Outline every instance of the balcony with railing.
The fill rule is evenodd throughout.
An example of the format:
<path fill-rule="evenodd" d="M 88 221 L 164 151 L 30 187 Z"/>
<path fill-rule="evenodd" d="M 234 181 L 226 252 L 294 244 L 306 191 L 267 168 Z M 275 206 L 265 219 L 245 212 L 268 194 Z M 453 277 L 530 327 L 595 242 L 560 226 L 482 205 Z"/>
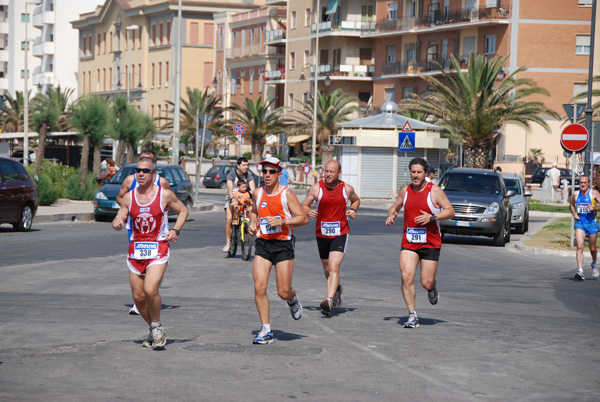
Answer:
<path fill-rule="evenodd" d="M 480 8 L 472 8 L 444 11 L 437 10 L 431 11 L 420 17 L 406 17 L 398 19 L 389 19 L 389 18 L 378 20 L 375 24 L 375 33 L 381 33 L 395 31 L 410 31 L 443 27 L 447 25 L 466 24 L 479 23 L 483 22 L 488 23 L 492 22 L 507 23 L 509 16 L 508 11 L 506 7 L 482 7 Z"/>
<path fill-rule="evenodd" d="M 371 81 L 374 74 L 374 65 L 361 65 L 339 64 L 335 65 L 327 64 L 319 65 L 318 72 L 319 76 L 325 76 L 329 75 L 331 80 L 348 80 Z M 314 66 L 310 66 L 310 72 L 311 76 L 314 76 Z"/>
<path fill-rule="evenodd" d="M 319 23 L 319 36 L 325 36 L 329 35 L 336 36 L 359 36 L 363 33 L 375 32 L 375 22 L 347 21 L 342 21 L 338 24 L 335 24 L 329 21 Z M 312 33 L 316 34 L 316 24 L 311 24 Z"/>
<path fill-rule="evenodd" d="M 393 63 L 384 63 L 382 66 L 382 76 L 391 75 L 407 75 L 430 74 L 440 73 L 442 69 L 447 70 L 454 69 L 451 58 L 441 59 L 436 58 L 425 61 L 408 61 Z M 457 58 L 460 64 L 460 68 L 463 69 L 468 67 L 469 55 L 465 55 Z M 497 55 L 486 55 L 486 58 L 493 58 Z"/>
<path fill-rule="evenodd" d="M 279 29 L 275 30 L 270 30 L 265 32 L 265 44 L 268 45 L 278 45 L 285 44 L 286 42 L 286 31 L 283 29 Z"/>
<path fill-rule="evenodd" d="M 285 79 L 285 68 L 281 67 L 283 68 L 276 69 L 272 71 L 265 71 L 263 77 L 265 82 L 281 81 Z"/>
<path fill-rule="evenodd" d="M 280 55 L 281 57 L 285 57 L 285 53 L 279 52 L 277 47 L 266 46 L 266 44 L 262 46 L 262 51 L 260 45 L 255 43 L 256 44 L 232 48 L 229 53 L 226 57 L 228 60 L 235 59 L 251 57 L 266 56 L 273 56 Z"/>

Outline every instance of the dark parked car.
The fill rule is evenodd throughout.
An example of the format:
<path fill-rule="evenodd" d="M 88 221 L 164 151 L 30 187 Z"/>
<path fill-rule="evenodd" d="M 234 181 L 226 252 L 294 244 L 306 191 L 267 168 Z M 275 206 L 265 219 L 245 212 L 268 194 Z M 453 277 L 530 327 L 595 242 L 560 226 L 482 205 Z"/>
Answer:
<path fill-rule="evenodd" d="M 14 160 L 0 156 L 0 223 L 8 223 L 12 224 L 15 231 L 29 231 L 38 207 L 37 190 L 35 182 L 31 178 L 22 164 Z"/>
<path fill-rule="evenodd" d="M 236 168 L 236 164 L 218 164 L 211 167 L 204 177 L 202 183 L 204 187 L 209 188 L 214 188 L 225 189 L 227 185 L 226 183 L 227 179 L 227 175 Z M 258 175 L 251 170 L 249 170 L 254 177 L 256 186 L 259 187 L 264 185 L 264 178 Z"/>
<path fill-rule="evenodd" d="M 552 168 L 537 168 L 534 172 L 531 179 L 531 184 L 539 184 L 541 185 L 546 177 L 547 171 Z M 572 170 L 564 168 L 559 168 L 561 174 L 559 187 L 562 187 L 562 183 L 563 179 L 566 179 L 570 187 L 571 186 L 572 180 Z M 576 174 L 575 181 L 575 186 L 578 190 L 579 186 L 579 179 Z"/>
<path fill-rule="evenodd" d="M 513 190 L 507 190 L 501 173 L 491 170 L 458 168 L 454 168 L 445 172 L 440 180 L 439 185 L 445 192 L 455 211 L 455 217 L 449 220 L 439 221 L 442 233 L 462 235 L 493 237 L 494 245 L 503 247 L 510 239 L 510 233 L 512 209 L 510 198 L 516 194 Z"/>
<path fill-rule="evenodd" d="M 101 220 L 104 218 L 114 218 L 120 207 L 116 200 L 116 198 L 126 177 L 135 173 L 136 164 L 131 164 L 122 168 L 103 186 L 99 189 L 94 198 L 94 212 L 96 220 Z M 189 208 L 193 205 L 193 191 L 191 183 L 187 175 L 181 166 L 177 165 L 157 165 L 156 168 L 158 174 L 169 182 L 172 190 L 180 201 Z M 170 215 L 175 212 L 169 211 Z"/>

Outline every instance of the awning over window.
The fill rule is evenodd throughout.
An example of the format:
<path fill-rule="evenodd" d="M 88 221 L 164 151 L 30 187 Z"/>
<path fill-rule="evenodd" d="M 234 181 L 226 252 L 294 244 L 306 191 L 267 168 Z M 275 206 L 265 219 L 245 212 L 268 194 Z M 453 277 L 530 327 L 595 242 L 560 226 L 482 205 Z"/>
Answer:
<path fill-rule="evenodd" d="M 292 135 L 288 136 L 287 141 L 288 141 L 288 145 L 293 146 L 297 143 L 300 142 L 302 142 L 310 138 L 310 135 L 306 135 L 302 134 L 303 135 Z"/>
<path fill-rule="evenodd" d="M 332 14 L 333 14 L 336 12 L 338 5 L 338 0 L 329 0 L 328 2 L 328 6 L 326 12 L 327 15 Z"/>

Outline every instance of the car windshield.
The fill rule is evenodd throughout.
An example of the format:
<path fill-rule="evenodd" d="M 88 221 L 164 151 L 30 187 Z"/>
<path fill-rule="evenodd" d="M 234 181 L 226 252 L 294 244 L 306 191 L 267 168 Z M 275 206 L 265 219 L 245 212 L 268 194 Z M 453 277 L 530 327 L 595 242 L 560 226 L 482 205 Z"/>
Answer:
<path fill-rule="evenodd" d="M 122 184 L 125 179 L 127 176 L 135 174 L 135 167 L 123 167 L 115 174 L 109 182 L 111 184 Z"/>
<path fill-rule="evenodd" d="M 440 187 L 445 191 L 453 191 L 488 194 L 499 194 L 499 189 L 498 182 L 494 176 L 471 174 L 449 174 L 443 177 Z"/>
<path fill-rule="evenodd" d="M 520 180 L 516 179 L 505 178 L 504 180 L 507 190 L 511 190 L 515 191 L 516 194 L 521 194 L 520 188 L 519 181 Z"/>
<path fill-rule="evenodd" d="M 218 173 L 220 169 L 220 167 L 218 166 L 214 166 L 210 168 L 210 169 L 206 174 L 206 176 L 212 176 Z"/>

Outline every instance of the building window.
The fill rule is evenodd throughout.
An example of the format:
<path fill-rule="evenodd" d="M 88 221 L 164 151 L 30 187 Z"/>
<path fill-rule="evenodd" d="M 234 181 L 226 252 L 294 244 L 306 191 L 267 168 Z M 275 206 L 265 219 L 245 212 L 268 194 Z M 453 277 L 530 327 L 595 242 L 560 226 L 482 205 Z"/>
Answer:
<path fill-rule="evenodd" d="M 296 65 L 296 53 L 294 52 L 290 52 L 290 69 L 295 69 Z"/>
<path fill-rule="evenodd" d="M 265 30 L 263 26 L 259 27 L 259 52 L 262 53 L 264 52 L 264 45 L 263 47 L 264 42 Z"/>
<path fill-rule="evenodd" d="M 84 37 L 82 41 L 82 55 L 85 56 L 87 55 L 87 38 Z"/>
<path fill-rule="evenodd" d="M 307 27 L 311 25 L 311 10 L 310 8 L 306 8 L 305 11 L 305 25 L 303 26 Z"/>
<path fill-rule="evenodd" d="M 151 65 L 151 87 L 154 88 L 155 80 L 155 65 L 153 62 Z"/>
<path fill-rule="evenodd" d="M 97 34 L 97 55 L 100 55 L 101 53 L 101 34 Z"/>
<path fill-rule="evenodd" d="M 476 38 L 474 37 L 465 37 L 463 40 L 463 55 L 464 57 L 468 57 L 471 53 L 475 53 L 476 49 Z"/>
<path fill-rule="evenodd" d="M 156 25 L 152 25 L 151 29 L 152 39 L 151 37 L 152 42 L 152 46 L 156 46 Z"/>
<path fill-rule="evenodd" d="M 85 81 L 86 73 L 84 72 L 82 72 L 82 94 L 85 94 L 86 93 L 85 88 Z"/>
<path fill-rule="evenodd" d="M 589 55 L 590 53 L 590 35 L 577 35 L 576 38 L 576 54 L 579 55 Z"/>
<path fill-rule="evenodd" d="M 110 32 L 109 39 L 110 37 L 110 51 L 112 54 L 113 50 L 113 32 Z"/>
<path fill-rule="evenodd" d="M 106 38 L 107 40 L 107 35 L 105 32 L 103 35 L 103 53 L 106 54 L 107 52 L 107 43 L 105 42 L 107 42 Z"/>
<path fill-rule="evenodd" d="M 396 20 L 397 18 L 398 3 L 396 2 L 391 2 L 393 3 L 388 3 L 388 19 L 391 20 Z"/>
<path fill-rule="evenodd" d="M 91 35 L 89 36 L 88 37 L 88 49 L 89 55 L 93 55 L 93 36 Z"/>
<path fill-rule="evenodd" d="M 308 92 L 304 92 L 303 95 L 303 105 L 302 109 L 305 110 L 307 110 L 307 105 L 309 101 L 309 94 Z"/>
<path fill-rule="evenodd" d="M 24 41 L 22 42 L 21 43 L 21 50 L 25 50 L 26 45 L 25 44 L 26 42 Z M 30 43 L 27 43 L 27 50 L 30 50 Z"/>
<path fill-rule="evenodd" d="M 144 28 L 140 27 L 139 30 L 139 36 L 138 34 L 139 39 L 138 44 L 138 48 L 141 49 L 142 45 L 142 31 L 143 33 L 142 29 Z"/>
<path fill-rule="evenodd" d="M 288 107 L 293 108 L 294 106 L 294 95 L 293 93 L 289 93 L 289 96 Z"/>
<path fill-rule="evenodd" d="M 305 68 L 309 66 L 310 64 L 310 52 L 309 50 L 305 50 L 304 53 L 303 68 Z"/>
<path fill-rule="evenodd" d="M 416 17 L 417 15 L 417 2 L 413 0 L 407 2 L 407 16 L 410 17 Z"/>
<path fill-rule="evenodd" d="M 103 74 L 102 78 L 103 84 L 102 89 L 103 87 L 103 91 L 106 92 L 106 70 L 104 67 L 102 70 Z"/>
<path fill-rule="evenodd" d="M 158 86 L 160 87 L 162 84 L 162 62 L 159 62 L 158 65 Z"/>
<path fill-rule="evenodd" d="M 193 21 L 190 25 L 190 43 L 193 44 L 199 44 L 199 23 Z"/>
<path fill-rule="evenodd" d="M 163 38 L 164 34 L 163 29 L 163 25 L 161 22 L 159 25 L 159 41 L 160 45 L 163 45 Z"/>
<path fill-rule="evenodd" d="M 22 13 L 21 16 L 21 22 L 24 23 L 29 23 L 30 21 L 30 15 L 28 14 Z"/>
<path fill-rule="evenodd" d="M 578 95 L 585 93 L 587 93 L 588 86 L 587 83 L 583 82 L 574 82 L 573 85 L 573 97 L 575 97 Z"/>
<path fill-rule="evenodd" d="M 135 48 L 136 31 L 132 30 L 130 31 L 131 39 L 131 44 L 128 43 L 128 49 L 135 49 Z"/>
<path fill-rule="evenodd" d="M 162 105 L 158 104 L 157 107 L 158 118 L 157 120 L 159 128 L 162 124 L 162 109 L 161 111 Z"/>
<path fill-rule="evenodd" d="M 224 33 L 223 26 L 221 26 L 219 27 L 218 44 L 218 51 L 223 51 L 224 49 Z"/>
<path fill-rule="evenodd" d="M 171 44 L 171 24 L 172 23 L 168 22 L 166 24 L 166 42 L 167 44 Z"/>
<path fill-rule="evenodd" d="M 259 93 L 262 93 L 264 81 L 263 82 L 264 74 L 264 67 L 260 70 L 259 79 Z"/>
<path fill-rule="evenodd" d="M 292 11 L 291 14 L 290 30 L 291 29 L 296 29 L 297 25 L 296 11 Z"/>
<path fill-rule="evenodd" d="M 371 22 L 373 21 L 373 17 L 374 7 L 371 5 L 367 6 L 362 6 L 361 11 L 361 22 Z"/>
<path fill-rule="evenodd" d="M 388 45 L 390 46 L 386 46 L 386 50 L 387 58 L 386 57 L 387 63 L 395 63 L 396 61 L 396 46 L 394 45 Z"/>
<path fill-rule="evenodd" d="M 141 75 L 142 73 L 142 68 L 141 64 L 142 63 L 138 64 L 138 83 L 141 87 L 142 75 Z"/>
<path fill-rule="evenodd" d="M 250 68 L 250 80 L 249 93 L 251 94 L 253 93 L 254 83 L 254 67 Z"/>
<path fill-rule="evenodd" d="M 168 87 L 169 77 L 169 61 L 165 62 L 165 86 Z"/>
<path fill-rule="evenodd" d="M 592 5 L 593 0 L 578 0 L 578 6 L 581 7 L 591 7 Z"/>
<path fill-rule="evenodd" d="M 242 30 L 241 33 L 241 55 L 243 56 L 245 55 L 246 39 L 246 30 Z"/>
<path fill-rule="evenodd" d="M 486 35 L 485 38 L 485 47 L 484 51 L 486 55 L 492 55 L 496 54 L 496 35 Z"/>
<path fill-rule="evenodd" d="M 21 70 L 21 74 L 20 75 L 22 79 L 25 78 L 25 70 Z M 28 69 L 27 74 L 28 79 L 30 76 L 30 70 Z"/>
<path fill-rule="evenodd" d="M 253 53 L 253 46 L 255 39 L 255 30 L 253 27 L 250 31 L 249 46 L 249 54 L 252 55 Z"/>
<path fill-rule="evenodd" d="M 405 60 L 406 62 L 415 61 L 416 59 L 416 43 L 410 43 L 405 45 Z"/>
<path fill-rule="evenodd" d="M 404 87 L 403 90 L 403 99 L 405 99 L 413 97 L 416 93 L 417 92 L 417 88 L 415 87 Z"/>
<path fill-rule="evenodd" d="M 217 94 L 221 95 L 223 93 L 222 82 L 222 71 L 218 71 L 217 74 Z"/>
<path fill-rule="evenodd" d="M 395 102 L 395 88 L 385 88 L 385 101 L 388 102 Z"/>

